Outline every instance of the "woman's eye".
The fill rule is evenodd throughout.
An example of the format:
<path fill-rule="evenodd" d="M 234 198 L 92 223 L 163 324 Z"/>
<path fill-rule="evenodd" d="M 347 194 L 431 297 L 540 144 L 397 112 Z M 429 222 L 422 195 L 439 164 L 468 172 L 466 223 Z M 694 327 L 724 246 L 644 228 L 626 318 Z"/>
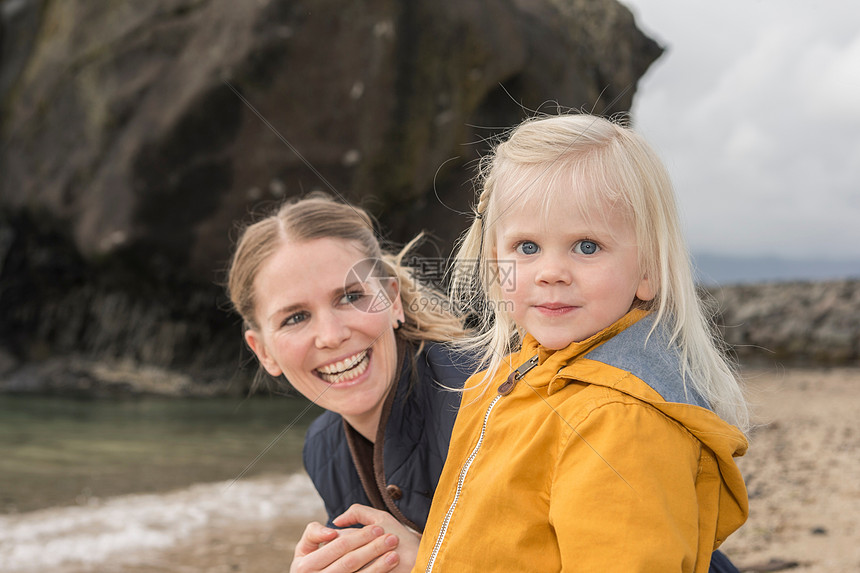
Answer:
<path fill-rule="evenodd" d="M 353 304 L 360 301 L 367 296 L 364 292 L 358 291 L 353 292 L 349 292 L 345 293 L 340 300 L 340 304 Z"/>
<path fill-rule="evenodd" d="M 305 311 L 301 311 L 292 314 L 288 316 L 282 321 L 281 326 L 289 326 L 297 324 L 303 322 L 309 318 L 309 314 Z"/>
<path fill-rule="evenodd" d="M 583 240 L 576 243 L 573 249 L 576 254 L 586 255 L 590 255 L 594 254 L 600 250 L 600 247 L 593 241 L 587 240 Z"/>
<path fill-rule="evenodd" d="M 531 255 L 535 254 L 539 252 L 539 248 L 537 244 L 533 242 L 529 241 L 524 241 L 515 246 L 515 250 L 517 253 L 525 255 Z"/>

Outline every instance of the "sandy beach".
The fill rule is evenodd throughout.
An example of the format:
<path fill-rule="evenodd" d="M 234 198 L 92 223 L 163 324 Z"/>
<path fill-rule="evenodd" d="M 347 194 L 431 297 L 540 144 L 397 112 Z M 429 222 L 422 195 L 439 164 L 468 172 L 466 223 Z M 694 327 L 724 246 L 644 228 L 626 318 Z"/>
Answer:
<path fill-rule="evenodd" d="M 801 370 L 789 369 L 784 371 L 748 370 L 745 376 L 758 427 L 751 433 L 751 451 L 738 461 L 746 480 L 751 507 L 749 521 L 724 543 L 724 550 L 742 570 L 753 572 L 788 570 L 807 573 L 846 573 L 860 571 L 860 420 L 857 410 L 860 405 L 860 369 Z"/>
<path fill-rule="evenodd" d="M 748 369 L 744 374 L 758 425 L 751 434 L 751 449 L 740 461 L 748 486 L 751 511 L 748 523 L 725 542 L 723 549 L 743 572 L 788 571 L 810 573 L 846 573 L 860 570 L 860 419 L 855 411 L 860 403 L 860 369 Z M 70 549 L 75 539 L 35 539 L 48 554 L 52 548 L 67 548 L 67 557 L 53 559 L 49 568 L 57 573 L 253 572 L 272 573 L 288 571 L 294 544 L 308 519 L 322 518 L 322 507 L 304 476 L 248 480 L 248 489 L 230 488 L 238 497 L 212 504 L 213 491 L 223 492 L 223 486 L 196 486 L 143 501 L 134 496 L 105 502 L 103 521 L 113 520 L 112 511 L 129 521 L 140 520 L 144 525 L 128 528 L 121 537 L 104 533 L 105 524 L 87 526 L 99 531 L 101 554 L 89 550 L 84 557 Z M 30 531 L 69 512 L 63 519 L 69 520 L 79 508 L 58 508 L 8 518 L 3 525 L 8 531 Z M 33 545 L 33 558 L 19 553 L 16 568 L 11 568 L 10 549 L 0 544 L 0 564 L 6 560 L 4 571 L 32 572 L 45 570 L 46 562 L 39 563 L 39 546 Z M 135 531 L 143 539 L 159 539 L 152 535 L 176 519 L 191 523 L 179 536 L 146 544 L 134 544 Z M 294 499 L 297 491 L 303 500 L 302 507 L 284 507 L 287 499 Z M 258 507 L 246 498 L 265 497 L 268 505 Z M 278 498 L 278 490 L 290 488 L 293 497 Z M 59 538 L 69 533 L 41 533 Z M 163 507 L 154 517 L 151 506 Z M 77 527 L 75 535 L 87 535 Z"/>

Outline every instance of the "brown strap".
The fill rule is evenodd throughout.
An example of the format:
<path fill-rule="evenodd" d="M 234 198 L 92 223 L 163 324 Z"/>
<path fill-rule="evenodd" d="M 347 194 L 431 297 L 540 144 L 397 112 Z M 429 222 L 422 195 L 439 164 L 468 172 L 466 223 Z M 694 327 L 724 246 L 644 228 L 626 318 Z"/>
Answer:
<path fill-rule="evenodd" d="M 344 430 L 353 461 L 365 492 L 373 507 L 377 509 L 391 513 L 397 520 L 418 532 L 423 532 L 421 528 L 402 513 L 392 498 L 391 491 L 399 488 L 389 489 L 386 481 L 384 467 L 384 453 L 385 431 L 395 398 L 398 381 L 395 380 L 386 397 L 380 417 L 375 444 L 371 442 L 352 427 L 344 419 Z"/>
<path fill-rule="evenodd" d="M 373 453 L 374 445 L 362 435 L 353 428 L 344 420 L 344 430 L 351 455 L 364 490 L 373 507 L 387 512 L 387 508 L 376 485 L 373 466 Z"/>
<path fill-rule="evenodd" d="M 389 489 L 386 481 L 384 465 L 384 454 L 385 432 L 392 407 L 395 399 L 398 381 L 395 382 L 390 389 L 382 410 L 375 443 L 373 449 L 373 466 L 375 473 L 375 482 L 388 511 L 400 522 L 421 533 L 422 529 L 403 514 L 392 497 L 392 489 L 400 492 L 399 484 L 392 484 L 399 487 Z"/>

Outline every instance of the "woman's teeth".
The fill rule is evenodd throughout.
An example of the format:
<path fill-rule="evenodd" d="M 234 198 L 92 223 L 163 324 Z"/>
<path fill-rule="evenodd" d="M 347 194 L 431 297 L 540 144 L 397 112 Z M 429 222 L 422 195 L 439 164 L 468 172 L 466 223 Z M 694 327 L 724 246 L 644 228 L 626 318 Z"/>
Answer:
<path fill-rule="evenodd" d="M 368 352 L 365 350 L 344 360 L 318 368 L 317 373 L 327 382 L 333 384 L 354 379 L 363 373 L 367 368 L 369 361 L 367 357 Z"/>

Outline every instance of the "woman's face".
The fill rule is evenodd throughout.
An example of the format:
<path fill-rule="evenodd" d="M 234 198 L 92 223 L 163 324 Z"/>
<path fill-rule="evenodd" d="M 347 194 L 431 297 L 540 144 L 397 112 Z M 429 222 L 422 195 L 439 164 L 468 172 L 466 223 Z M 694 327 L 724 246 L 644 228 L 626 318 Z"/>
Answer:
<path fill-rule="evenodd" d="M 367 260 L 355 244 L 342 240 L 325 238 L 302 242 L 285 242 L 261 267 L 254 282 L 255 316 L 259 329 L 246 331 L 246 340 L 268 373 L 274 376 L 282 375 L 304 396 L 322 407 L 340 414 L 355 428 L 370 439 L 374 439 L 383 403 L 396 375 L 396 346 L 394 326 L 405 317 L 395 281 L 376 278 L 368 271 Z"/>

